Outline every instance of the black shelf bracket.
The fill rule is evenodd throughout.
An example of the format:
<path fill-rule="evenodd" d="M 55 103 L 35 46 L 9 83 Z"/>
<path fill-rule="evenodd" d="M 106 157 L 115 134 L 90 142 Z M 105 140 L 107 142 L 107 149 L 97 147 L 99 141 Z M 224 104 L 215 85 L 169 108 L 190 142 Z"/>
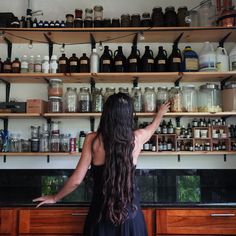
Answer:
<path fill-rule="evenodd" d="M 8 38 L 4 37 L 4 40 L 7 44 L 8 49 L 7 54 L 8 56 L 7 57 L 11 59 L 12 55 L 12 43 Z"/>
<path fill-rule="evenodd" d="M 10 89 L 11 85 L 10 82 L 9 82 L 4 79 L 0 78 L 0 82 L 1 81 L 5 84 L 6 88 L 5 101 L 8 102 L 9 102 L 10 96 Z"/>
<path fill-rule="evenodd" d="M 221 81 L 221 89 L 223 89 L 226 83 L 227 82 L 234 76 L 230 76 L 226 78 Z"/>
<path fill-rule="evenodd" d="M 53 56 L 53 51 L 54 43 L 53 42 L 47 34 L 44 34 L 44 36 L 46 39 L 48 43 L 49 49 L 49 59 L 51 59 L 52 54 Z"/>
<path fill-rule="evenodd" d="M 95 118 L 96 117 L 92 116 L 90 118 L 90 129 L 93 133 L 95 130 Z"/>
<path fill-rule="evenodd" d="M 6 163 L 6 155 L 3 155 L 3 163 Z"/>
<path fill-rule="evenodd" d="M 138 129 L 139 128 L 138 125 L 138 117 L 135 113 L 134 118 L 134 129 Z"/>
<path fill-rule="evenodd" d="M 178 162 L 181 162 L 181 158 L 179 153 L 177 156 L 178 160 Z"/>
<path fill-rule="evenodd" d="M 178 46 L 179 42 L 182 37 L 184 33 L 183 31 L 176 39 L 174 42 L 174 45 Z"/>
<path fill-rule="evenodd" d="M 43 78 L 48 85 L 50 80 L 47 78 L 45 77 Z"/>
<path fill-rule="evenodd" d="M 226 36 L 219 41 L 219 47 L 222 47 L 223 49 L 224 45 L 224 44 L 227 39 L 232 33 L 233 32 L 229 32 Z"/>
<path fill-rule="evenodd" d="M 96 48 L 96 41 L 92 33 L 90 33 L 90 40 L 91 46 L 91 50 L 94 48 Z"/>
<path fill-rule="evenodd" d="M 90 82 L 91 92 L 94 91 L 96 85 L 95 80 L 92 76 L 90 79 Z"/>
<path fill-rule="evenodd" d="M 228 155 L 224 154 L 224 162 L 228 161 L 227 160 L 227 156 Z"/>
<path fill-rule="evenodd" d="M 182 74 L 180 74 L 177 79 L 174 83 L 175 86 L 178 87 L 179 87 L 179 84 L 182 79 L 183 75 L 182 77 Z"/>
<path fill-rule="evenodd" d="M 136 33 L 133 40 L 132 45 L 132 46 L 136 46 L 137 48 L 138 38 L 138 33 Z"/>
<path fill-rule="evenodd" d="M 133 83 L 133 87 L 138 87 L 139 79 L 139 77 L 134 77 Z"/>
<path fill-rule="evenodd" d="M 50 155 L 47 155 L 47 163 L 50 163 Z"/>

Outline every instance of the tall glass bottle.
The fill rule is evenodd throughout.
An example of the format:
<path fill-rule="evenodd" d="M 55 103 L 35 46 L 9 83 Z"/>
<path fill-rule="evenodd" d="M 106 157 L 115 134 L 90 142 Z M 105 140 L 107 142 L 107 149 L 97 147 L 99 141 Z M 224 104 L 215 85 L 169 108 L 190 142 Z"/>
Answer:
<path fill-rule="evenodd" d="M 128 58 L 128 72 L 139 72 L 140 70 L 140 52 L 137 48 L 137 46 L 132 46 L 131 53 L 129 57 Z"/>
<path fill-rule="evenodd" d="M 174 43 L 172 50 L 172 52 L 168 59 L 168 70 L 171 72 L 179 72 L 183 69 L 181 68 L 182 66 L 182 58 L 180 50 L 179 50 L 177 45 L 175 44 Z"/>
<path fill-rule="evenodd" d="M 86 55 L 86 53 L 83 53 L 82 58 L 81 56 L 79 62 L 80 72 L 83 73 L 88 73 L 90 70 L 90 60 Z"/>
<path fill-rule="evenodd" d="M 108 72 L 108 73 L 113 71 L 113 62 L 112 51 L 108 49 L 110 48 L 107 46 L 104 47 L 104 52 L 100 59 L 100 72 Z"/>
<path fill-rule="evenodd" d="M 166 72 L 167 70 L 167 54 L 166 49 L 165 51 L 161 45 L 159 48 L 159 49 L 158 53 L 154 61 L 155 66 L 154 67 L 156 72 Z"/>
<path fill-rule="evenodd" d="M 141 60 L 141 65 L 143 73 L 144 72 L 153 72 L 154 70 L 154 63 L 153 52 L 154 51 L 150 50 L 149 46 L 145 46 L 145 52 Z"/>
<path fill-rule="evenodd" d="M 73 52 L 72 57 L 69 58 L 69 69 L 70 73 L 78 73 L 79 71 L 79 60 L 75 53 L 74 54 Z"/>
<path fill-rule="evenodd" d="M 67 73 L 69 71 L 68 64 L 68 57 L 67 59 L 66 54 L 63 53 L 61 57 L 59 58 L 58 63 L 59 64 L 58 67 L 58 72 L 61 73 Z"/>
<path fill-rule="evenodd" d="M 94 48 L 93 47 L 92 52 L 90 56 L 90 73 L 98 73 L 99 71 L 99 60 L 100 62 L 99 54 L 97 52 L 96 48 Z"/>
<path fill-rule="evenodd" d="M 118 46 L 118 50 L 115 51 L 114 56 L 114 71 L 117 72 L 125 72 L 126 70 L 127 65 L 126 60 L 126 58 L 123 53 L 122 46 Z"/>

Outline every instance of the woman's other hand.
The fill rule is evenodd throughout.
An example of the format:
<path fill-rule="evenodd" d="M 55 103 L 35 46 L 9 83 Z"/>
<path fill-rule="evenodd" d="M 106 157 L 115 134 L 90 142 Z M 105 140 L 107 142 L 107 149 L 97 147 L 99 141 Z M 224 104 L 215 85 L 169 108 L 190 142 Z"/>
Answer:
<path fill-rule="evenodd" d="M 45 204 L 55 204 L 57 202 L 54 195 L 47 195 L 49 196 L 44 196 L 34 199 L 33 198 L 33 202 L 41 202 L 35 207 L 37 208 Z"/>
<path fill-rule="evenodd" d="M 168 101 L 167 101 L 161 105 L 158 112 L 161 116 L 165 115 L 169 110 L 170 106 L 170 102 Z"/>

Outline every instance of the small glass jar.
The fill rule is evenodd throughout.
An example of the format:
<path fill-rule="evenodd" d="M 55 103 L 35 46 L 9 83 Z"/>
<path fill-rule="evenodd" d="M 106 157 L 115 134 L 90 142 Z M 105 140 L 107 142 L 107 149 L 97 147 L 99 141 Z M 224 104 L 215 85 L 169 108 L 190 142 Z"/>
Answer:
<path fill-rule="evenodd" d="M 199 15 L 198 11 L 194 10 L 191 10 L 188 12 L 188 16 L 186 17 L 186 21 L 189 25 L 190 24 L 191 27 L 198 27 L 199 25 Z"/>
<path fill-rule="evenodd" d="M 81 112 L 90 112 L 91 108 L 91 107 L 90 103 L 91 105 L 90 94 L 89 89 L 85 87 L 81 88 L 80 87 L 80 91 L 78 97 L 78 102 L 79 100 L 78 107 L 78 111 Z"/>
<path fill-rule="evenodd" d="M 104 95 L 104 102 L 106 102 L 106 100 L 107 100 L 109 96 L 113 95 L 115 92 L 115 88 L 109 87 L 107 87 Z"/>
<path fill-rule="evenodd" d="M 118 87 L 120 88 L 118 89 L 119 91 L 120 92 L 125 94 L 129 96 L 129 88 Z"/>
<path fill-rule="evenodd" d="M 50 131 L 51 135 L 58 134 L 60 134 L 60 121 L 52 121 L 50 124 Z"/>
<path fill-rule="evenodd" d="M 93 18 L 93 9 L 91 8 L 86 8 L 85 11 L 85 20 L 92 20 Z"/>
<path fill-rule="evenodd" d="M 177 16 L 178 20 L 178 26 L 182 27 L 186 27 L 190 25 L 188 24 L 190 23 L 186 22 L 186 18 L 188 15 L 188 10 L 186 6 L 181 6 L 183 7 L 179 7 L 178 10 Z"/>
<path fill-rule="evenodd" d="M 59 97 L 63 96 L 63 83 L 61 79 L 50 79 L 49 82 L 48 91 L 48 95 L 49 97 L 53 96 L 57 96 Z"/>
<path fill-rule="evenodd" d="M 74 25 L 74 15 L 72 14 L 67 14 L 66 17 L 66 27 L 72 28 Z"/>
<path fill-rule="evenodd" d="M 164 26 L 164 15 L 162 9 L 162 7 L 157 6 L 159 7 L 154 7 L 152 11 L 152 25 L 155 27 L 160 27 Z"/>
<path fill-rule="evenodd" d="M 169 92 L 170 107 L 170 111 L 173 112 L 182 112 L 182 92 L 180 88 L 178 87 L 172 87 L 170 91 Z"/>
<path fill-rule="evenodd" d="M 48 134 L 44 133 L 46 134 L 41 134 L 39 145 L 39 151 L 42 152 L 48 152 L 50 151 L 49 144 L 49 134 Z"/>
<path fill-rule="evenodd" d="M 70 141 L 71 135 L 69 134 L 62 134 L 60 137 L 60 151 L 63 152 L 70 152 Z"/>
<path fill-rule="evenodd" d="M 24 152 L 30 152 L 31 148 L 31 145 L 30 140 L 21 139 L 21 151 Z"/>
<path fill-rule="evenodd" d="M 146 87 L 145 90 L 143 98 L 144 108 L 144 112 L 156 112 L 156 94 L 154 88 L 155 87 Z"/>
<path fill-rule="evenodd" d="M 142 93 L 141 88 L 137 87 L 133 87 L 135 88 L 132 88 L 132 94 L 131 94 L 133 102 L 134 112 L 142 112 Z"/>
<path fill-rule="evenodd" d="M 182 111 L 185 112 L 196 112 L 198 111 L 197 104 L 197 92 L 194 85 L 187 85 L 182 87 Z"/>
<path fill-rule="evenodd" d="M 61 97 L 51 96 L 50 98 L 49 96 L 48 107 L 48 112 L 51 113 L 61 113 L 63 112 L 63 108 L 62 99 Z"/>
<path fill-rule="evenodd" d="M 144 27 L 150 27 L 151 25 L 151 18 L 150 13 L 146 12 L 142 14 L 141 26 Z"/>
<path fill-rule="evenodd" d="M 157 93 L 157 110 L 159 110 L 160 106 L 169 99 L 169 95 L 167 87 L 159 87 Z"/>
<path fill-rule="evenodd" d="M 68 87 L 66 92 L 64 102 L 65 100 L 64 107 L 64 111 L 67 112 L 77 112 L 77 102 L 78 104 L 77 90 L 76 88 L 72 89 L 71 87 Z"/>
<path fill-rule="evenodd" d="M 80 19 L 82 19 L 83 11 L 82 9 L 75 9 L 75 18 Z"/>
<path fill-rule="evenodd" d="M 20 135 L 11 135 L 10 139 L 9 140 L 9 146 L 10 152 L 21 152 L 21 142 Z"/>
<path fill-rule="evenodd" d="M 50 148 L 51 152 L 60 152 L 60 138 L 59 134 L 55 134 L 51 136 L 50 139 Z"/>
<path fill-rule="evenodd" d="M 122 14 L 121 17 L 121 27 L 130 27 L 131 23 L 130 15 L 128 14 Z"/>
<path fill-rule="evenodd" d="M 103 20 L 103 7 L 101 5 L 98 5 L 94 6 L 94 20 L 101 20 L 99 21 Z"/>
<path fill-rule="evenodd" d="M 132 15 L 131 16 L 131 27 L 140 27 L 141 23 L 141 19 L 140 14 L 134 14 Z"/>
<path fill-rule="evenodd" d="M 103 105 L 104 101 L 102 93 L 102 89 L 95 88 L 92 93 L 92 112 L 102 112 L 103 108 Z"/>
<path fill-rule="evenodd" d="M 31 141 L 31 152 L 39 152 L 39 139 L 37 138 L 32 138 Z"/>
<path fill-rule="evenodd" d="M 177 15 L 175 11 L 175 8 L 172 6 L 168 6 L 170 7 L 166 7 L 164 17 L 164 22 L 166 27 L 176 27 L 177 25 Z"/>

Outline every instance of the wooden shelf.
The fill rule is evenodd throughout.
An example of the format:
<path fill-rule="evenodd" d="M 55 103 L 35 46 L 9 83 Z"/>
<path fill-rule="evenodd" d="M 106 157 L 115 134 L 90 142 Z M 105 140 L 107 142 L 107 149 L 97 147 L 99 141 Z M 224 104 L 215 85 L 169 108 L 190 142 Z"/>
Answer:
<path fill-rule="evenodd" d="M 42 115 L 38 113 L 29 113 L 31 114 L 27 113 L 0 113 L 0 118 L 38 118 L 42 117 Z"/>
<path fill-rule="evenodd" d="M 53 118 L 81 118 L 85 117 L 83 118 L 94 117 L 101 117 L 101 113 L 46 113 L 45 112 L 44 117 Z"/>
<path fill-rule="evenodd" d="M 138 32 L 142 31 L 145 37 L 144 42 L 174 42 L 178 36 L 182 33 L 184 33 L 180 41 L 181 42 L 202 42 L 206 41 L 206 33 L 207 35 L 207 40 L 211 42 L 218 42 L 226 35 L 231 32 L 231 34 L 227 40 L 227 42 L 234 42 L 236 37 L 236 27 L 229 28 L 225 27 L 155 27 L 151 28 L 145 27 L 135 27 L 123 28 L 118 28 L 42 28 L 30 28 L 0 28 L 0 30 L 4 32 L 6 37 L 13 43 L 27 43 L 30 41 L 28 39 L 38 43 L 47 43 L 44 34 L 50 37 L 53 42 L 61 44 L 66 43 L 74 44 L 81 43 L 90 43 L 90 33 L 92 33 L 94 37 L 97 42 L 101 41 L 109 43 L 119 43 L 132 42 L 135 34 Z"/>
<path fill-rule="evenodd" d="M 7 152 L 5 153 L 0 153 L 0 156 L 5 156 L 3 155 L 8 156 L 49 156 L 47 155 L 52 156 L 78 156 L 81 154 L 79 153 L 70 153 L 54 152 L 56 153 L 52 152 L 48 153 L 42 152 L 29 152 L 19 153 L 11 152 Z"/>

